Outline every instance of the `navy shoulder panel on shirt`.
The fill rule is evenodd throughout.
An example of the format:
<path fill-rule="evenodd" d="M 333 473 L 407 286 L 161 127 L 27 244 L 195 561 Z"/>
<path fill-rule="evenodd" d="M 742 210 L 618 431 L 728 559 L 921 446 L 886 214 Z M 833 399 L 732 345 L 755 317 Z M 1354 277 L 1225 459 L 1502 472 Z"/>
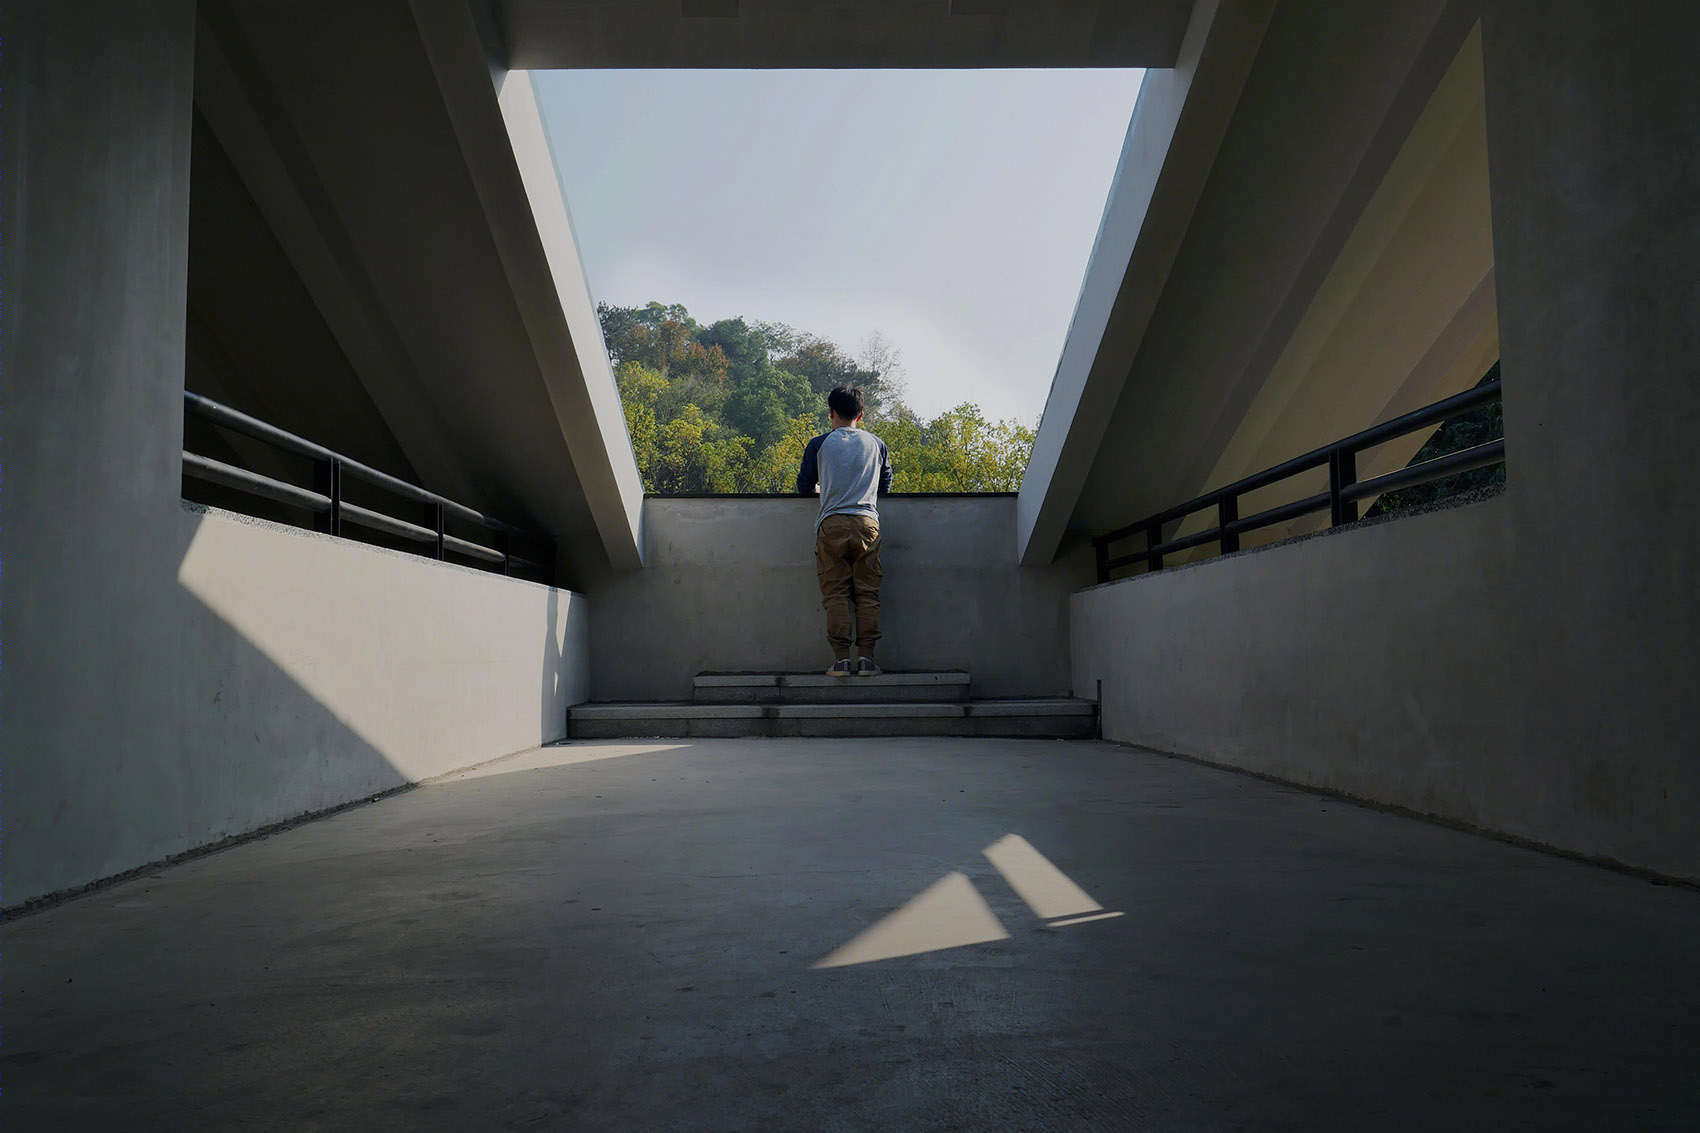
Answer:
<path fill-rule="evenodd" d="M 816 485 L 818 481 L 818 453 L 823 442 L 829 434 L 821 434 L 809 441 L 802 455 L 796 486 L 798 494 L 809 496 L 816 495 Z"/>

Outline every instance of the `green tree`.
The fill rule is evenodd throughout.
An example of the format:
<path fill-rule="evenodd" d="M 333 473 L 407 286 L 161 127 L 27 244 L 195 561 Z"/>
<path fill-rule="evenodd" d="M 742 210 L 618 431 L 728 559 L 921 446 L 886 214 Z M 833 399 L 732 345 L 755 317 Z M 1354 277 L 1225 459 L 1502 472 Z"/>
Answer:
<path fill-rule="evenodd" d="M 754 492 L 791 493 L 795 491 L 804 449 L 810 440 L 824 430 L 824 424 L 814 415 L 802 414 L 791 420 L 783 434 L 753 457 L 744 490 Z"/>
<path fill-rule="evenodd" d="M 653 302 L 641 307 L 598 306 L 634 452 L 647 491 L 660 492 L 793 492 L 805 444 L 826 428 L 824 393 L 839 385 L 860 385 L 869 409 L 867 426 L 885 441 L 894 461 L 896 491 L 1007 491 L 1017 489 L 1033 443 L 1033 431 L 1013 421 L 989 422 L 975 405 L 965 404 L 926 421 L 903 403 L 901 353 L 876 333 L 865 340 L 857 359 L 831 341 L 784 325 L 736 318 L 701 326 L 682 305 Z"/>
<path fill-rule="evenodd" d="M 894 491 L 964 492 L 969 491 L 1017 491 L 1034 441 L 1033 431 L 1013 421 L 988 422 L 976 405 L 965 403 L 924 423 L 911 413 L 901 413 L 888 420 L 874 422 L 868 427 L 886 443 L 894 466 Z"/>
<path fill-rule="evenodd" d="M 857 386 L 863 391 L 865 403 L 872 408 L 880 408 L 880 392 L 879 374 L 862 369 L 839 345 L 822 338 L 806 337 L 788 354 L 777 361 L 777 366 L 808 379 L 813 392 L 822 397 L 838 386 Z"/>
<path fill-rule="evenodd" d="M 645 478 L 647 490 L 668 493 L 701 492 L 729 493 L 744 490 L 752 444 L 749 438 L 730 434 L 697 406 L 687 405 L 678 416 L 657 428 L 653 463 Z"/>
<path fill-rule="evenodd" d="M 718 321 L 697 331 L 694 337 L 705 348 L 719 348 L 728 362 L 728 377 L 734 393 L 744 383 L 756 378 L 769 368 L 769 348 L 767 338 L 759 329 L 749 326 L 742 317 Z"/>
<path fill-rule="evenodd" d="M 634 456 L 647 490 L 653 490 L 651 472 L 658 460 L 656 402 L 669 385 L 660 373 L 637 362 L 625 362 L 618 366 L 615 375 Z"/>
<path fill-rule="evenodd" d="M 693 335 L 699 328 L 683 306 L 651 302 L 646 307 L 622 308 L 600 303 L 597 308 L 606 347 L 615 366 L 627 361 L 640 361 L 666 373 L 668 344 Z"/>
<path fill-rule="evenodd" d="M 742 383 L 727 399 L 723 416 L 727 425 L 752 439 L 758 448 L 766 447 L 779 438 L 799 416 L 811 415 L 821 401 L 814 393 L 806 379 L 775 367 L 769 367 L 758 375 Z"/>

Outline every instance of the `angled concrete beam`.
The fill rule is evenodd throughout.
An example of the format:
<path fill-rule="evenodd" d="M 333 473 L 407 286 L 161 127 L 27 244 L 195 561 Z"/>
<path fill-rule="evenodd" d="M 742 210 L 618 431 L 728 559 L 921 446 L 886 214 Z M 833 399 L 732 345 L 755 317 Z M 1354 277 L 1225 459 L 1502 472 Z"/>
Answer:
<path fill-rule="evenodd" d="M 478 480 L 466 469 L 445 423 L 428 399 L 419 396 L 419 378 L 407 349 L 298 136 L 245 35 L 222 3 L 200 3 L 195 41 L 195 103 L 229 157 L 307 291 L 412 466 L 434 490 L 468 503 L 485 503 Z"/>
<path fill-rule="evenodd" d="M 1118 168 L 1018 500 L 1017 551 L 1022 565 L 1046 565 L 1053 560 L 1163 288 L 1231 118 L 1274 6 L 1272 0 L 1202 0 L 1196 5 L 1174 69 L 1147 71 L 1133 114 Z"/>
<path fill-rule="evenodd" d="M 452 0 L 413 0 L 412 10 L 524 324 L 560 428 L 609 562 L 618 570 L 642 567 L 643 487 L 538 103 L 528 74 L 513 71 L 493 84 L 490 61 L 469 6 Z"/>

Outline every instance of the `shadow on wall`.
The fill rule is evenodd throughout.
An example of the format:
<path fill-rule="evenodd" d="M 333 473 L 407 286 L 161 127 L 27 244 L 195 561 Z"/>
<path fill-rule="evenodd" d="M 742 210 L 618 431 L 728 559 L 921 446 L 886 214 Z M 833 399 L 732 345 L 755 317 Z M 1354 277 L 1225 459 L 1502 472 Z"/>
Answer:
<path fill-rule="evenodd" d="M 194 516 L 125 572 L 103 572 L 107 586 L 90 595 L 80 586 L 35 585 L 13 628 L 21 639 L 55 643 L 18 668 L 13 724 L 47 757 L 8 761 L 8 846 L 5 897 L 8 908 L 300 814 L 398 786 L 404 778 L 387 758 L 248 639 L 171 577 L 170 566 L 187 560 L 204 517 Z"/>
<path fill-rule="evenodd" d="M 296 817 L 564 735 L 566 707 L 584 695 L 582 600 L 579 596 L 188 505 L 150 533 L 152 543 L 122 570 L 101 569 L 91 556 L 65 579 L 26 579 L 33 600 L 18 611 L 13 627 L 20 639 L 45 643 L 15 670 L 14 724 L 43 757 L 8 763 L 10 842 L 4 894 L 7 908 Z M 545 655 L 533 652 L 537 621 L 545 622 Z"/>

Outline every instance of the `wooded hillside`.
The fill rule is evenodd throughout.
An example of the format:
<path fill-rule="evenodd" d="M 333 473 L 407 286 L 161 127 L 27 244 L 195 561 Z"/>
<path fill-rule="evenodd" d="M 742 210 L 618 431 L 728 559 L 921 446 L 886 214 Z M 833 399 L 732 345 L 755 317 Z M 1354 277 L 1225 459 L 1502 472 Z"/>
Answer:
<path fill-rule="evenodd" d="M 905 404 L 899 351 L 873 334 L 853 357 L 836 342 L 777 323 L 749 322 L 740 317 L 700 325 L 682 305 L 653 302 L 644 307 L 597 307 L 645 489 L 655 492 L 793 492 L 804 445 L 827 427 L 825 395 L 837 385 L 860 386 L 868 407 L 864 425 L 886 442 L 895 470 L 894 492 L 1014 491 L 1018 488 L 1033 442 L 1033 430 L 1013 420 L 989 422 L 975 404 L 966 403 L 926 421 Z"/>

